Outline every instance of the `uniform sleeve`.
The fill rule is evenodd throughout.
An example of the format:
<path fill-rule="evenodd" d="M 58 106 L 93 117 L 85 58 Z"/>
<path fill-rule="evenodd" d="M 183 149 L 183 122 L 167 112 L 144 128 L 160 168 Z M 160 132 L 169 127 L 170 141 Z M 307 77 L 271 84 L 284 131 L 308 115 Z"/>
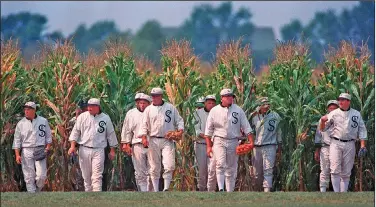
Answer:
<path fill-rule="evenodd" d="M 328 120 L 325 124 L 325 126 L 323 130 L 321 131 L 323 132 L 327 131 L 329 129 L 334 126 L 333 112 L 330 113 L 326 116 L 328 116 Z"/>
<path fill-rule="evenodd" d="M 321 120 L 319 120 L 315 135 L 315 144 L 321 144 L 322 140 L 322 136 L 321 132 L 319 128 L 320 128 Z"/>
<path fill-rule="evenodd" d="M 367 136 L 367 130 L 365 125 L 364 120 L 363 120 L 361 115 L 359 115 L 360 117 L 359 124 L 359 128 L 358 135 L 359 139 L 363 140 L 367 140 L 368 139 Z"/>
<path fill-rule="evenodd" d="M 205 131 L 205 136 L 207 136 L 212 137 L 214 132 L 214 124 L 213 115 L 214 113 L 212 109 L 209 113 L 206 124 Z"/>
<path fill-rule="evenodd" d="M 20 149 L 21 147 L 21 130 L 19 124 L 17 124 L 14 135 L 13 146 L 12 148 L 15 149 Z"/>
<path fill-rule="evenodd" d="M 133 133 L 131 132 L 130 128 L 129 124 L 130 126 L 130 120 L 129 120 L 130 115 L 128 112 L 124 120 L 122 129 L 121 138 L 121 143 L 131 143 Z"/>
<path fill-rule="evenodd" d="M 81 138 L 81 124 L 82 116 L 79 116 L 77 119 L 75 124 L 74 125 L 69 138 L 69 141 L 74 141 L 78 142 Z"/>
<path fill-rule="evenodd" d="M 114 128 L 111 120 L 109 119 L 107 123 L 106 136 L 108 142 L 110 147 L 116 147 L 118 144 L 118 142 Z"/>
<path fill-rule="evenodd" d="M 252 130 L 248 120 L 243 110 L 240 111 L 241 117 L 241 128 L 246 135 L 247 135 L 252 132 Z"/>
<path fill-rule="evenodd" d="M 178 130 L 184 130 L 184 121 L 182 117 L 180 115 L 177 109 L 175 109 L 177 108 L 173 106 L 173 108 L 175 112 L 175 125 L 177 126 Z"/>
<path fill-rule="evenodd" d="M 147 135 L 150 127 L 149 114 L 149 107 L 147 107 L 144 112 L 142 116 L 142 120 L 139 132 L 138 133 L 138 137 L 145 135 Z"/>
<path fill-rule="evenodd" d="M 201 126 L 202 122 L 200 117 L 199 116 L 198 110 L 197 109 L 194 113 L 194 117 L 195 121 L 194 128 L 195 128 L 196 136 L 199 136 L 199 134 L 204 133 L 201 128 Z"/>
<path fill-rule="evenodd" d="M 46 121 L 46 144 L 51 144 L 52 142 L 52 134 L 50 126 L 47 120 Z"/>

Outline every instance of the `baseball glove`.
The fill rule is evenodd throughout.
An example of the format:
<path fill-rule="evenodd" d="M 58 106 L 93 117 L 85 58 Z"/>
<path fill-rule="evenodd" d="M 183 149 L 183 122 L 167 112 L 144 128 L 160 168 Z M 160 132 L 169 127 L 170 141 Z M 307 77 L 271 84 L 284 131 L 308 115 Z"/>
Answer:
<path fill-rule="evenodd" d="M 177 141 L 181 140 L 182 137 L 180 136 L 178 131 L 168 131 L 166 134 L 165 138 L 169 140 L 173 140 Z"/>
<path fill-rule="evenodd" d="M 250 144 L 242 144 L 238 146 L 237 146 L 236 150 L 236 154 L 239 155 L 243 155 L 247 154 L 252 150 L 253 146 Z"/>

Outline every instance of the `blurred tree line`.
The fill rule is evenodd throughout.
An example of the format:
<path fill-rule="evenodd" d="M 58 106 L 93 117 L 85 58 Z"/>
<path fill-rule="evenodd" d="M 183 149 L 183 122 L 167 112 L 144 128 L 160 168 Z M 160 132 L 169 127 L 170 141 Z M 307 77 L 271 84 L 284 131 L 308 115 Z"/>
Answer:
<path fill-rule="evenodd" d="M 191 41 L 196 54 L 204 61 L 214 61 L 217 45 L 243 36 L 243 44 L 251 43 L 254 64 L 257 70 L 261 65 L 267 64 L 272 55 L 276 39 L 272 28 L 264 27 L 257 27 L 252 21 L 252 13 L 245 8 L 234 9 L 231 2 L 224 2 L 217 7 L 207 4 L 203 4 L 194 8 L 189 17 L 178 27 L 163 27 L 158 21 L 152 20 L 145 22 L 140 29 L 134 33 L 130 30 L 121 32 L 113 21 L 99 21 L 89 27 L 84 24 L 79 25 L 75 31 L 65 38 L 61 31 L 46 32 L 48 20 L 45 16 L 38 14 L 32 14 L 28 12 L 22 12 L 1 17 L 1 39 L 18 39 L 25 59 L 30 60 L 37 50 L 40 43 L 48 43 L 59 39 L 72 38 L 77 49 L 82 53 L 87 54 L 90 49 L 99 52 L 103 49 L 105 40 L 114 39 L 130 41 L 134 51 L 138 54 L 143 54 L 159 66 L 160 56 L 159 52 L 166 39 L 174 38 L 179 39 L 184 38 Z M 375 32 L 375 1 L 362 1 L 350 10 L 345 9 L 339 15 L 331 10 L 316 13 L 314 17 L 307 25 L 303 25 L 299 20 L 294 20 L 290 23 L 281 27 L 282 41 L 294 39 L 302 41 L 306 39 L 311 42 L 312 57 L 320 63 L 323 59 L 323 51 L 330 45 L 336 47 L 340 40 L 349 40 L 355 43 L 366 41 L 374 56 Z"/>

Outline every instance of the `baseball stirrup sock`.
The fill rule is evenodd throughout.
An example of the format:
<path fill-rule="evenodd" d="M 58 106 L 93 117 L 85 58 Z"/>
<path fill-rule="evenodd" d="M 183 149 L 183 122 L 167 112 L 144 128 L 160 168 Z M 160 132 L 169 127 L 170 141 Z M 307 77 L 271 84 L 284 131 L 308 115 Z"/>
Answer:
<path fill-rule="evenodd" d="M 340 184 L 340 191 L 343 192 L 347 192 L 348 190 L 349 181 L 341 181 Z"/>
<path fill-rule="evenodd" d="M 164 189 L 169 189 L 169 188 L 171 181 L 170 179 L 164 179 Z"/>
<path fill-rule="evenodd" d="M 331 176 L 332 184 L 334 192 L 340 192 L 340 179 L 339 175 L 333 175 Z"/>
<path fill-rule="evenodd" d="M 224 184 L 225 176 L 223 175 L 217 175 L 217 182 L 219 190 L 224 189 Z"/>
<path fill-rule="evenodd" d="M 159 179 L 154 179 L 156 180 L 152 180 L 154 191 L 154 192 L 158 192 L 159 190 Z"/>
<path fill-rule="evenodd" d="M 321 187 L 320 190 L 320 192 L 326 192 L 326 187 Z"/>

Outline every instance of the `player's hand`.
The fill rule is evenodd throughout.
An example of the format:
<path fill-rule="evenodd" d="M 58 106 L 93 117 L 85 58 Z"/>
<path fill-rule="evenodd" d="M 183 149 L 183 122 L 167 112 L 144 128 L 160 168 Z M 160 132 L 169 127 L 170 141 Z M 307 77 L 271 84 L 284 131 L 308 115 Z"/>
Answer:
<path fill-rule="evenodd" d="M 142 136 L 142 143 L 144 148 L 148 148 L 149 143 L 148 142 L 146 136 Z"/>
<path fill-rule="evenodd" d="M 279 144 L 277 150 L 277 160 L 281 160 L 282 156 L 282 148 Z"/>
<path fill-rule="evenodd" d="M 315 160 L 318 164 L 320 161 L 320 148 L 317 148 L 315 152 L 314 157 Z"/>
<path fill-rule="evenodd" d="M 132 149 L 129 144 L 124 144 L 122 148 L 122 151 L 129 155 L 130 156 L 132 156 Z"/>
<path fill-rule="evenodd" d="M 206 149 L 207 153 L 207 156 L 210 158 L 212 158 L 212 147 L 211 146 L 207 146 L 207 151 Z"/>
<path fill-rule="evenodd" d="M 21 164 L 22 161 L 21 156 L 17 156 L 17 154 L 15 159 L 17 164 Z"/>
<path fill-rule="evenodd" d="M 327 115 L 325 115 L 321 117 L 321 121 L 325 123 L 325 122 L 329 120 L 328 119 Z"/>
<path fill-rule="evenodd" d="M 115 156 L 115 150 L 111 150 L 109 154 L 108 155 L 108 156 L 111 161 L 114 160 Z"/>
<path fill-rule="evenodd" d="M 360 148 L 360 149 L 358 153 L 358 156 L 361 157 L 365 157 L 367 152 L 367 149 L 364 147 Z"/>
<path fill-rule="evenodd" d="M 76 154 L 76 148 L 74 147 L 70 147 L 68 151 L 68 155 L 71 155 L 72 153 Z"/>

